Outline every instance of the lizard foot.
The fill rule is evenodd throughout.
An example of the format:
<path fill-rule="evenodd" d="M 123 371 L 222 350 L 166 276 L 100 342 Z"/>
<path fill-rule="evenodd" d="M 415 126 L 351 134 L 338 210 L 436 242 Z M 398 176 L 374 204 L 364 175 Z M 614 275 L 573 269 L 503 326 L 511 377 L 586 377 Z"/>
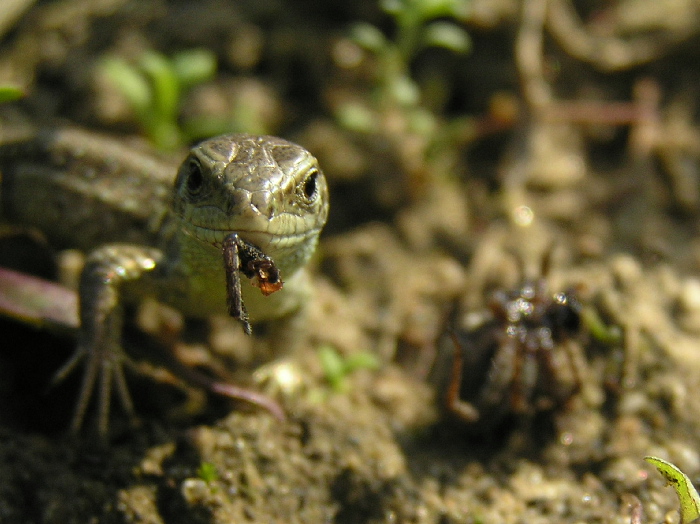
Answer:
<path fill-rule="evenodd" d="M 71 426 L 72 432 L 77 432 L 82 426 L 91 397 L 98 385 L 98 432 L 103 437 L 107 434 L 109 422 L 109 411 L 113 387 L 115 387 L 124 410 L 133 417 L 134 411 L 124 375 L 123 366 L 128 360 L 121 346 L 123 319 L 123 308 L 120 298 L 121 287 L 137 280 L 155 267 L 162 253 L 154 249 L 124 244 L 103 245 L 88 256 L 80 278 L 79 297 L 80 329 L 78 347 L 72 358 L 60 369 L 54 379 L 54 383 L 68 375 L 81 361 L 85 359 L 85 371 Z"/>
<path fill-rule="evenodd" d="M 135 417 L 135 412 L 124 374 L 123 365 L 126 358 L 121 351 L 111 354 L 103 352 L 91 351 L 79 347 L 68 362 L 61 367 L 53 377 L 52 384 L 56 384 L 65 378 L 85 359 L 85 368 L 79 394 L 70 428 L 72 433 L 76 433 L 81 429 L 89 403 L 97 385 L 99 394 L 97 424 L 98 433 L 102 436 L 106 436 L 109 426 L 109 416 L 112 391 L 114 387 L 122 407 L 132 421 Z"/>

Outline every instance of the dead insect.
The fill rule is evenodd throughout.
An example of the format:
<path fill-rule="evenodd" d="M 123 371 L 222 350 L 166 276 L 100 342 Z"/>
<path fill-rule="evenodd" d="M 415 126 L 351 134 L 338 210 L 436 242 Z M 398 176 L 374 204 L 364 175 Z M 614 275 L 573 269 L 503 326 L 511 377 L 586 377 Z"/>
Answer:
<path fill-rule="evenodd" d="M 252 260 L 248 264 L 248 271 L 243 271 L 247 276 L 249 272 L 254 275 L 252 283 L 260 289 L 262 294 L 267 296 L 279 290 L 283 287 L 283 282 L 281 278 L 279 269 L 275 266 L 274 262 L 268 258 Z"/>
<path fill-rule="evenodd" d="M 581 306 L 572 291 L 555 293 L 549 292 L 544 279 L 533 281 L 526 281 L 517 289 L 495 291 L 489 302 L 490 317 L 477 327 L 470 329 L 450 328 L 441 340 L 439 358 L 433 371 L 446 410 L 471 426 L 478 432 L 488 432 L 509 416 L 530 415 L 559 407 L 580 390 L 585 362 L 582 349 L 575 339 L 580 332 L 581 320 Z"/>

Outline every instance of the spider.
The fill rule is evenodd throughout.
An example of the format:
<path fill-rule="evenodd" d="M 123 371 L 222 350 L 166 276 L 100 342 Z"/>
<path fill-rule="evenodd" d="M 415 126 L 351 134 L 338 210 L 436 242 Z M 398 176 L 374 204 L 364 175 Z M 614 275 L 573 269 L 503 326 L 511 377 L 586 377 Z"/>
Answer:
<path fill-rule="evenodd" d="M 479 430 L 491 429 L 510 415 L 529 415 L 554 409 L 562 405 L 580 390 L 582 383 L 583 367 L 585 363 L 583 352 L 575 340 L 581 326 L 581 307 L 573 291 L 550 293 L 544 279 L 524 281 L 518 288 L 511 290 L 499 290 L 493 293 L 489 301 L 490 318 L 476 328 L 467 330 L 449 329 L 448 334 L 452 344 L 451 360 L 447 362 L 447 372 L 443 369 L 442 391 L 445 408 L 458 418 Z"/>

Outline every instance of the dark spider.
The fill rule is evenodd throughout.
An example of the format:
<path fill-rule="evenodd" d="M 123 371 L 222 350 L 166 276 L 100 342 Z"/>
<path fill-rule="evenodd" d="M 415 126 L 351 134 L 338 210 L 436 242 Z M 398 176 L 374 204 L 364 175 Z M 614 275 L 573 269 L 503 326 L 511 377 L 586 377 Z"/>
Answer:
<path fill-rule="evenodd" d="M 449 358 L 442 366 L 442 379 L 438 379 L 445 408 L 478 431 L 487 431 L 511 415 L 530 415 L 560 407 L 581 389 L 585 358 L 581 348 L 574 339 L 579 332 L 581 324 L 580 305 L 573 292 L 549 293 L 544 279 L 526 282 L 516 289 L 495 291 L 489 300 L 490 318 L 476 328 L 467 330 L 450 329 L 442 341 L 442 349 L 448 348 Z"/>

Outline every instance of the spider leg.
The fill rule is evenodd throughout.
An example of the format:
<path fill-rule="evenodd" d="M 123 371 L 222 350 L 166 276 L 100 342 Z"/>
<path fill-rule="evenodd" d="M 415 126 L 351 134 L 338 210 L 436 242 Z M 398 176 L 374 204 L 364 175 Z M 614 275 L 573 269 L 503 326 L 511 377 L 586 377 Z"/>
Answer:
<path fill-rule="evenodd" d="M 449 383 L 445 399 L 447 407 L 451 412 L 466 422 L 472 423 L 477 421 L 480 417 L 479 411 L 470 403 L 460 398 L 460 392 L 462 383 L 463 359 L 462 348 L 455 333 L 451 330 L 450 334 L 454 347 L 454 351 Z"/>

